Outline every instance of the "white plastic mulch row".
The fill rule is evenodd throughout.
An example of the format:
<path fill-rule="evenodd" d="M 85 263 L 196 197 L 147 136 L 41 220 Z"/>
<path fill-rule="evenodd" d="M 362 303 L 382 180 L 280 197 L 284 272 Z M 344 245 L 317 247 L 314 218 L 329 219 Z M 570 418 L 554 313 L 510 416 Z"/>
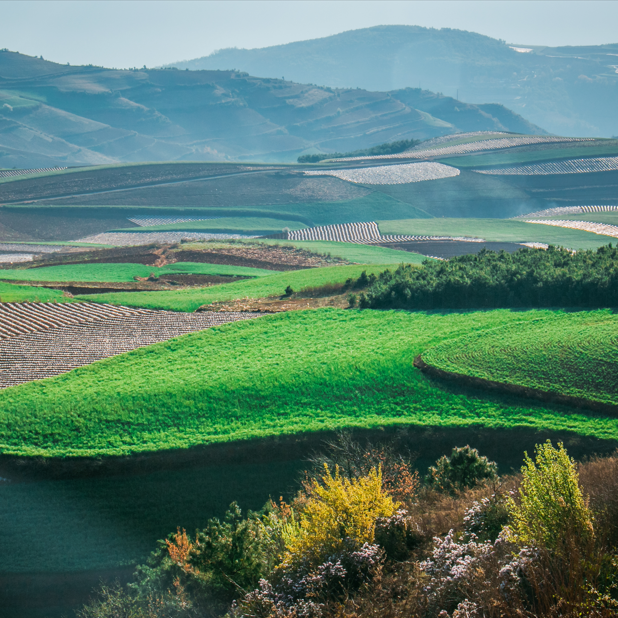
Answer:
<path fill-rule="evenodd" d="M 618 238 L 618 226 L 592 222 L 563 220 L 545 220 L 524 220 L 528 223 L 548 225 L 591 232 L 595 234 Z"/>
<path fill-rule="evenodd" d="M 66 245 L 55 245 L 15 243 L 5 242 L 0 242 L 0 251 L 14 253 L 24 253 L 24 248 L 37 254 L 42 253 L 51 253 L 68 249 Z"/>
<path fill-rule="evenodd" d="M 600 212 L 610 212 L 618 210 L 618 206 L 608 205 L 590 205 L 587 206 L 556 207 L 530 213 L 513 218 L 516 219 L 521 219 L 533 217 L 545 217 L 575 214 L 593 213 Z"/>
<path fill-rule="evenodd" d="M 308 228 L 288 232 L 288 240 L 297 240 L 346 242 L 356 244 L 371 244 L 392 243 L 425 240 L 459 240 L 471 242 L 485 242 L 484 239 L 443 236 L 382 235 L 376 222 L 361 222 Z"/>
<path fill-rule="evenodd" d="M 600 157 L 598 158 L 592 158 L 574 159 L 556 162 L 543 163 L 498 169 L 486 170 L 472 170 L 478 173 L 492 175 L 545 175 L 568 174 L 600 172 L 618 170 L 618 157 Z"/>
<path fill-rule="evenodd" d="M 216 234 L 197 232 L 146 232 L 142 233 L 122 232 L 109 232 L 86 237 L 77 242 L 104 244 L 115 246 L 129 246 L 144 245 L 156 243 L 175 243 L 185 240 L 219 240 L 252 238 L 256 238 L 256 236 L 241 235 L 235 234 Z"/>
<path fill-rule="evenodd" d="M 438 163 L 427 162 L 425 163 L 416 163 L 336 170 L 305 171 L 304 175 L 317 176 L 330 175 L 351 182 L 372 185 L 388 185 L 405 184 L 458 176 L 461 172 L 456 168 Z"/>
<path fill-rule="evenodd" d="M 8 253 L 6 254 L 0 254 L 0 263 L 14 263 L 32 261 L 35 254 L 23 253 Z"/>
<path fill-rule="evenodd" d="M 162 217 L 142 216 L 127 217 L 128 220 L 142 227 L 160 225 L 168 225 L 180 223 L 209 220 L 217 218 L 215 217 Z"/>
<path fill-rule="evenodd" d="M 0 178 L 36 174 L 48 172 L 53 171 L 61 171 L 67 169 L 67 167 L 54 167 L 50 168 L 25 169 L 15 170 L 10 170 L 0 171 Z"/>
<path fill-rule="evenodd" d="M 572 138 L 537 136 L 524 136 L 520 137 L 509 137 L 490 139 L 444 147 L 420 150 L 412 150 L 397 154 L 342 158 L 336 161 L 372 160 L 376 159 L 419 158 L 435 157 L 458 154 L 466 154 L 480 151 L 502 149 L 520 146 L 550 143 L 563 143 L 587 141 L 593 140 L 596 138 Z"/>

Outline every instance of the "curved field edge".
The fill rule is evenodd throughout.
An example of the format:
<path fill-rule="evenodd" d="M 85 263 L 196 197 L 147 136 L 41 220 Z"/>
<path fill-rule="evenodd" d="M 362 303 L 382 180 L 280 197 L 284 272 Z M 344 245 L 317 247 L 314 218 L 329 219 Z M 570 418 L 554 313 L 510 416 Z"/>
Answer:
<path fill-rule="evenodd" d="M 439 341 L 514 321 L 527 321 L 562 312 L 542 311 L 512 312 L 505 310 L 462 313 L 415 313 L 324 309 L 273 315 L 195 333 L 104 360 L 57 377 L 9 388 L 0 393 L 0 452 L 6 456 L 87 457 L 126 455 L 275 436 L 320 432 L 348 428 L 367 429 L 398 426 L 471 427 L 568 431 L 595 438 L 618 440 L 618 421 L 611 417 L 554 405 L 536 404 L 517 397 L 488 394 L 479 390 L 435 383 L 412 365 L 415 357 Z"/>
<path fill-rule="evenodd" d="M 610 312 L 591 311 L 545 317 L 531 322 L 508 324 L 494 329 L 473 333 L 454 340 L 447 340 L 426 350 L 415 361 L 417 366 L 434 375 L 485 388 L 499 389 L 519 395 L 583 407 L 614 414 L 618 413 L 618 317 Z"/>

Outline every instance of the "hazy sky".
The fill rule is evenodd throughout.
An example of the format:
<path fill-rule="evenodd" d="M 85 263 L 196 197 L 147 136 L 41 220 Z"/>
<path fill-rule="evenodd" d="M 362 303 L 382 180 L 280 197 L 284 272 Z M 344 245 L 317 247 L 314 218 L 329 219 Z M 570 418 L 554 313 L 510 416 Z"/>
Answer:
<path fill-rule="evenodd" d="M 440 28 L 447 27 L 478 32 L 513 43 L 551 46 L 614 43 L 618 42 L 618 1 L 565 1 L 497 0 L 473 1 L 458 0 L 450 1 L 373 1 L 298 0 L 154 1 L 86 0 L 56 1 L 0 0 L 0 47 L 63 63 L 100 65 L 112 67 L 154 66 L 207 55 L 217 49 L 228 47 L 254 48 L 331 35 L 344 31 L 384 24 L 404 24 Z"/>

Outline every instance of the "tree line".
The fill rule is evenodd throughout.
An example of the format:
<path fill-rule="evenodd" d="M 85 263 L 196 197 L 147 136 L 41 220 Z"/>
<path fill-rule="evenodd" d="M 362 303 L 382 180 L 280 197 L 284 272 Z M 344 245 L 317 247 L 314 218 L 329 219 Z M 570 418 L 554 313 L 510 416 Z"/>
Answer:
<path fill-rule="evenodd" d="M 421 268 L 403 264 L 394 271 L 386 270 L 378 276 L 366 276 L 368 287 L 358 298 L 360 308 L 449 309 L 533 307 L 610 307 L 618 305 L 618 248 L 610 244 L 594 250 L 572 251 L 551 246 L 546 250 L 524 248 L 512 254 L 502 251 L 498 253 L 484 249 L 476 255 L 465 255 L 445 261 L 425 261 Z"/>

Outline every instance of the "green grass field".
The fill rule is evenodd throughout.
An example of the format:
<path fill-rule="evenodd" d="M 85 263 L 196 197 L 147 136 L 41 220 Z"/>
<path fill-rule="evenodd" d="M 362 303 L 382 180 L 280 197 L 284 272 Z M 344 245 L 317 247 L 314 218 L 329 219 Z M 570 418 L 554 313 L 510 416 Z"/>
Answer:
<path fill-rule="evenodd" d="M 154 266 L 130 263 L 94 264 L 80 264 L 49 266 L 37 268 L 4 270 L 0 270 L 0 280 L 31 281 L 62 282 L 128 282 L 133 281 L 135 277 L 148 277 L 153 273 L 157 276 L 173 274 L 198 274 L 228 276 L 261 277 L 273 275 L 273 271 L 269 270 L 247 267 L 202 263 L 179 262 L 158 268 Z"/>
<path fill-rule="evenodd" d="M 61 290 L 56 290 L 39 287 L 35 287 L 5 283 L 0 280 L 0 302 L 72 302 L 71 298 L 65 296 Z"/>
<path fill-rule="evenodd" d="M 573 249 L 593 249 L 611 242 L 611 238 L 579 230 L 531 224 L 520 220 L 494 219 L 458 219 L 436 218 L 434 219 L 417 219 L 394 221 L 378 221 L 379 228 L 382 234 L 393 234 L 445 236 L 465 236 L 482 238 L 488 241 L 515 242 L 538 242 L 562 246 Z"/>
<path fill-rule="evenodd" d="M 366 428 L 403 425 L 500 428 L 533 428 L 556 431 L 567 430 L 595 438 L 618 439 L 618 420 L 604 415 L 583 413 L 566 407 L 541 405 L 514 397 L 500 396 L 439 383 L 426 377 L 411 364 L 415 356 L 442 341 L 509 324 L 526 324 L 544 317 L 573 325 L 584 319 L 576 313 L 501 310 L 464 313 L 418 313 L 327 309 L 279 314 L 210 329 L 113 357 L 53 378 L 6 389 L 0 393 L 0 449 L 3 454 L 58 456 L 116 455 L 285 434 L 293 434 L 349 427 Z M 618 321 L 609 310 L 582 314 L 605 322 L 617 332 Z"/>
<path fill-rule="evenodd" d="M 288 285 L 295 291 L 301 291 L 306 288 L 316 287 L 331 283 L 343 283 L 349 278 L 358 278 L 362 271 L 378 274 L 387 268 L 395 269 L 398 264 L 368 265 L 338 266 L 277 273 L 266 271 L 271 275 L 253 280 L 246 280 L 204 288 L 194 288 L 156 292 L 126 292 L 98 294 L 75 297 L 83 300 L 156 309 L 164 309 L 178 311 L 194 311 L 202 305 L 217 302 L 248 298 L 256 299 L 272 296 L 282 296 Z"/>
<path fill-rule="evenodd" d="M 281 232 L 286 227 L 293 230 L 304 229 L 307 225 L 295 220 L 276 219 L 264 217 L 228 217 L 214 219 L 170 224 L 166 225 L 144 226 L 137 228 L 129 228 L 111 231 L 149 232 L 158 231 L 200 231 L 218 233 L 242 233 L 268 235 Z"/>
<path fill-rule="evenodd" d="M 512 384 L 610 404 L 618 405 L 618 317 L 611 312 L 591 312 L 578 314 L 556 314 L 533 322 L 517 323 L 443 342 L 423 353 L 423 360 L 433 366 L 443 370 L 508 384 Z"/>

